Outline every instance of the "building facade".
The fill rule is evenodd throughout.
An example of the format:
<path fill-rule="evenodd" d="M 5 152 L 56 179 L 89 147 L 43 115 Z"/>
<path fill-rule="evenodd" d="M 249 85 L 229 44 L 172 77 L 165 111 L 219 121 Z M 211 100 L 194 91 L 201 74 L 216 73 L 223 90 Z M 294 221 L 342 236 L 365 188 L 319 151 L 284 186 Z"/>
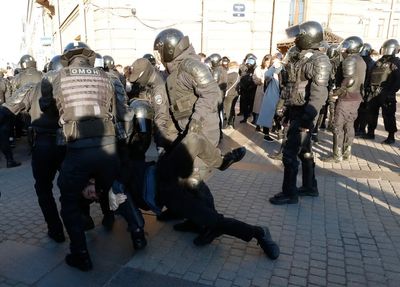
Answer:
<path fill-rule="evenodd" d="M 262 58 L 266 53 L 275 53 L 277 44 L 286 38 L 285 30 L 288 26 L 309 20 L 319 21 L 326 29 L 343 38 L 354 35 L 360 36 L 377 50 L 386 38 L 398 38 L 399 32 L 400 9 L 397 11 L 400 0 L 228 0 L 145 0 L 28 0 L 30 8 L 27 16 L 25 46 L 30 48 L 33 55 L 38 53 L 41 59 L 49 60 L 54 54 L 60 54 L 64 46 L 73 40 L 82 40 L 98 53 L 113 56 L 117 63 L 124 65 L 130 64 L 137 58 L 152 52 L 154 39 L 161 30 L 171 27 L 179 29 L 189 37 L 197 52 L 208 54 L 217 52 L 240 62 L 247 53 L 251 52 Z"/>

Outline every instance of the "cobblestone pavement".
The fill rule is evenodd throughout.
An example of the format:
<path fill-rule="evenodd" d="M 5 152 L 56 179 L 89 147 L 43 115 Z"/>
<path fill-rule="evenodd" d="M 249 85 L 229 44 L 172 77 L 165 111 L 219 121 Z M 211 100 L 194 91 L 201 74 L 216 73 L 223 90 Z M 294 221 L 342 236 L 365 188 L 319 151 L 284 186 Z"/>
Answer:
<path fill-rule="evenodd" d="M 315 145 L 318 184 L 320 196 L 316 198 L 301 198 L 298 205 L 276 206 L 270 205 L 267 198 L 280 191 L 283 177 L 281 163 L 266 156 L 279 150 L 279 142 L 264 143 L 262 134 L 254 132 L 254 126 L 240 123 L 238 118 L 236 130 L 226 130 L 221 149 L 225 151 L 243 144 L 249 149 L 243 160 L 224 172 L 216 171 L 207 181 L 215 197 L 217 209 L 224 214 L 250 223 L 269 227 L 273 237 L 281 246 L 281 255 L 277 261 L 271 261 L 265 256 L 254 240 L 248 243 L 228 236 L 222 236 L 206 247 L 198 248 L 192 244 L 193 234 L 173 232 L 172 225 L 176 222 L 166 223 L 157 222 L 153 214 L 146 214 L 146 230 L 149 244 L 144 251 L 134 252 L 123 220 L 119 217 L 112 232 L 107 234 L 101 227 L 101 213 L 98 206 L 93 206 L 92 212 L 97 228 L 86 233 L 95 269 L 87 274 L 69 268 L 62 260 L 68 249 L 68 243 L 56 244 L 47 237 L 46 228 L 35 196 L 27 148 L 17 147 L 16 157 L 23 160 L 23 166 L 11 169 L 4 169 L 4 161 L 0 161 L 0 243 L 0 286 L 238 286 L 399 286 L 400 278 L 400 137 L 393 147 L 379 144 L 386 136 L 381 121 L 374 142 L 356 138 L 354 146 L 354 155 L 351 160 L 340 164 L 326 164 L 319 159 L 331 151 L 331 134 L 323 130 L 319 144 Z M 56 189 L 55 196 L 60 196 Z"/>

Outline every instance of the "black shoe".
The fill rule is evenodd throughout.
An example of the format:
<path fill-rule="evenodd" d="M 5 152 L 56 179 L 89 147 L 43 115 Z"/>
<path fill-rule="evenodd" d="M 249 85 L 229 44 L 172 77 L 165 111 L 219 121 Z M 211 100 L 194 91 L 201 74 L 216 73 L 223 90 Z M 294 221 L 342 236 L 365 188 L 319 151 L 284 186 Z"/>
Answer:
<path fill-rule="evenodd" d="M 91 216 L 83 215 L 83 219 L 82 219 L 83 221 L 84 231 L 88 231 L 89 230 L 94 229 L 95 225 L 95 224 Z"/>
<path fill-rule="evenodd" d="M 182 232 L 189 232 L 198 233 L 198 234 L 203 232 L 204 230 L 199 226 L 192 221 L 190 220 L 184 220 L 183 222 L 179 223 L 178 223 L 173 226 L 174 230 Z"/>
<path fill-rule="evenodd" d="M 218 169 L 222 171 L 225 170 L 234 163 L 240 161 L 245 156 L 246 152 L 246 148 L 244 147 L 239 147 L 224 155 L 222 164 L 221 165 Z"/>
<path fill-rule="evenodd" d="M 366 139 L 371 139 L 371 140 L 375 139 L 375 135 L 372 133 L 368 133 L 364 135 L 363 138 Z"/>
<path fill-rule="evenodd" d="M 258 124 L 255 129 L 256 132 L 261 132 L 261 128 Z"/>
<path fill-rule="evenodd" d="M 385 139 L 382 143 L 383 144 L 391 145 L 395 143 L 395 139 L 393 138 L 389 138 Z"/>
<path fill-rule="evenodd" d="M 9 160 L 11 161 L 7 161 L 7 168 L 11 168 L 20 166 L 22 164 L 19 162 L 14 161 L 16 160 Z"/>
<path fill-rule="evenodd" d="M 48 236 L 56 242 L 59 243 L 61 243 L 65 241 L 65 236 L 63 231 L 57 231 L 49 230 L 48 232 Z"/>
<path fill-rule="evenodd" d="M 145 237 L 144 232 L 143 230 L 139 231 L 136 231 L 131 233 L 131 237 L 133 244 L 134 249 L 136 250 L 140 250 L 145 248 L 147 244 L 147 241 Z"/>
<path fill-rule="evenodd" d="M 355 137 L 357 137 L 366 138 L 364 137 L 368 134 L 364 131 L 359 131 L 355 132 Z"/>
<path fill-rule="evenodd" d="M 241 123 L 247 123 L 247 119 L 244 119 L 239 122 Z"/>
<path fill-rule="evenodd" d="M 298 197 L 297 195 L 289 196 L 282 192 L 275 195 L 269 199 L 270 203 L 276 205 L 290 204 L 294 204 L 298 203 Z"/>
<path fill-rule="evenodd" d="M 110 212 L 104 215 L 102 220 L 102 224 L 107 231 L 111 231 L 112 230 L 115 219 L 114 214 Z"/>
<path fill-rule="evenodd" d="M 182 219 L 182 216 L 175 213 L 169 209 L 167 209 L 162 212 L 161 213 L 161 214 L 156 217 L 158 221 L 166 221 L 177 220 Z"/>
<path fill-rule="evenodd" d="M 311 140 L 316 143 L 320 142 L 319 141 L 318 136 L 318 134 L 312 134 L 311 136 Z"/>
<path fill-rule="evenodd" d="M 305 196 L 318 197 L 319 195 L 318 188 L 316 187 L 307 188 L 303 186 L 297 189 L 298 193 L 298 196 Z"/>
<path fill-rule="evenodd" d="M 210 244 L 214 239 L 222 235 L 223 234 L 215 229 L 211 229 L 209 228 L 207 229 L 196 237 L 193 241 L 193 243 L 197 246 L 202 246 Z"/>
<path fill-rule="evenodd" d="M 73 253 L 66 255 L 65 259 L 66 263 L 70 266 L 78 269 L 82 271 L 88 271 L 92 269 L 93 267 L 89 254 L 86 250 L 82 252 L 78 253 Z"/>
<path fill-rule="evenodd" d="M 263 141 L 272 142 L 274 141 L 273 138 L 268 135 L 265 135 L 263 139 L 265 140 Z"/>
<path fill-rule="evenodd" d="M 242 113 L 238 113 L 237 116 L 242 116 L 244 114 Z"/>
<path fill-rule="evenodd" d="M 280 254 L 280 250 L 278 244 L 273 241 L 270 233 L 268 228 L 266 227 L 257 227 L 263 230 L 262 231 L 264 235 L 261 237 L 256 239 L 259 246 L 263 249 L 264 253 L 271 259 L 274 260 L 278 258 Z"/>
<path fill-rule="evenodd" d="M 319 128 L 322 129 L 326 129 L 326 124 L 324 123 L 322 123 Z"/>

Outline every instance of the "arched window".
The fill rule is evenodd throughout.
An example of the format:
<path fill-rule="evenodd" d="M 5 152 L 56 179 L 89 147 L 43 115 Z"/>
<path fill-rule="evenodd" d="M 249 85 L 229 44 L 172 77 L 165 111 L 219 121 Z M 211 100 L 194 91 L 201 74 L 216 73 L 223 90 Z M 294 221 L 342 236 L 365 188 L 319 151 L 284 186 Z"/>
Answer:
<path fill-rule="evenodd" d="M 290 26 L 303 22 L 304 10 L 304 0 L 292 0 L 290 1 L 290 5 L 289 24 L 288 22 L 289 26 Z"/>

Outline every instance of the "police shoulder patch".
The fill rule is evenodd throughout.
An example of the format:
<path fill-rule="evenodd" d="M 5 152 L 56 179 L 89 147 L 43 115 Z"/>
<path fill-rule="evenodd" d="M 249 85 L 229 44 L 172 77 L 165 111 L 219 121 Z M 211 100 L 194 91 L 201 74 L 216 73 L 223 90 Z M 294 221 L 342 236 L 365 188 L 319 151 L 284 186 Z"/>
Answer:
<path fill-rule="evenodd" d="M 160 95 L 155 95 L 154 100 L 156 104 L 161 105 L 162 103 L 162 96 Z"/>

